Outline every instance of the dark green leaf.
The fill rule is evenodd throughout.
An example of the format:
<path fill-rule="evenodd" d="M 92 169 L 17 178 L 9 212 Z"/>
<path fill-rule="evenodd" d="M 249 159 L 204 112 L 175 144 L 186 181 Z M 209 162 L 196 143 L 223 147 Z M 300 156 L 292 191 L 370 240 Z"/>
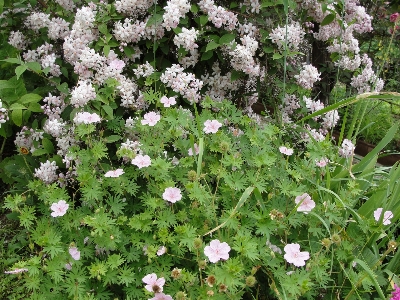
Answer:
<path fill-rule="evenodd" d="M 208 52 L 203 53 L 201 57 L 201 61 L 204 61 L 209 59 L 213 56 L 213 52 L 212 51 L 208 51 Z"/>
<path fill-rule="evenodd" d="M 9 110 L 20 110 L 25 109 L 27 108 L 23 105 L 19 103 L 13 103 L 9 108 Z"/>
<path fill-rule="evenodd" d="M 200 25 L 203 26 L 208 22 L 208 16 L 204 15 L 201 15 L 200 18 Z"/>
<path fill-rule="evenodd" d="M 43 148 L 46 150 L 46 153 L 53 153 L 54 151 L 54 146 L 52 142 L 48 139 L 47 138 L 43 138 L 42 141 Z"/>
<path fill-rule="evenodd" d="M 43 109 L 42 109 L 40 104 L 35 102 L 33 102 L 29 104 L 28 109 L 29 111 L 34 112 L 43 112 Z"/>
<path fill-rule="evenodd" d="M 22 125 L 22 109 L 16 109 L 12 111 L 12 119 L 15 125 L 20 126 Z"/>
<path fill-rule="evenodd" d="M 147 22 L 146 27 L 149 27 L 153 25 L 160 24 L 163 22 L 163 15 L 157 14 L 152 15 L 150 18 L 149 18 Z"/>
<path fill-rule="evenodd" d="M 324 26 L 329 24 L 333 22 L 335 18 L 335 14 L 330 14 L 326 16 L 321 23 L 321 26 Z"/>
<path fill-rule="evenodd" d="M 68 89 L 68 84 L 65 82 L 61 84 L 56 87 L 59 91 L 63 93 L 68 94 L 69 90 Z"/>
<path fill-rule="evenodd" d="M 213 41 L 211 41 L 207 44 L 206 51 L 207 52 L 214 49 L 218 48 L 220 45 Z"/>
<path fill-rule="evenodd" d="M 42 98 L 42 96 L 33 93 L 29 93 L 29 94 L 24 95 L 21 97 L 19 102 L 23 103 L 24 104 L 34 102 L 39 102 Z"/>
<path fill-rule="evenodd" d="M 233 34 L 226 34 L 222 36 L 219 41 L 219 44 L 228 44 L 233 41 L 234 41 L 236 36 Z"/>
<path fill-rule="evenodd" d="M 27 69 L 28 68 L 27 65 L 21 65 L 17 67 L 16 66 L 15 72 L 17 77 L 17 81 L 19 78 Z"/>

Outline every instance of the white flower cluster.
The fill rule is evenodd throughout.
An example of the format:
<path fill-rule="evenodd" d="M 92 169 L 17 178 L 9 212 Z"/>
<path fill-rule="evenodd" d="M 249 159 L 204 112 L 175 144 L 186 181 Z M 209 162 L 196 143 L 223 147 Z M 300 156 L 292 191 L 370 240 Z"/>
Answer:
<path fill-rule="evenodd" d="M 121 106 L 126 107 L 134 107 L 139 108 L 138 105 L 139 100 L 138 98 L 135 102 L 134 95 L 137 91 L 138 87 L 135 82 L 134 83 L 131 79 L 124 77 L 118 80 L 120 84 L 117 88 L 122 99 L 121 104 Z"/>
<path fill-rule="evenodd" d="M 7 109 L 3 107 L 3 104 L 0 98 L 0 128 L 2 123 L 3 124 L 7 121 L 9 120 L 8 114 L 8 110 Z"/>
<path fill-rule="evenodd" d="M 198 46 L 195 42 L 197 38 L 197 37 L 200 32 L 194 28 L 189 29 L 183 28 L 182 27 L 182 32 L 178 34 L 174 37 L 174 41 L 175 45 L 179 48 L 181 46 L 188 51 L 192 51 L 197 48 L 198 48 Z"/>
<path fill-rule="evenodd" d="M 353 143 L 349 140 L 348 139 L 344 139 L 342 143 L 342 147 L 339 150 L 339 155 L 346 158 L 352 156 L 355 149 L 355 147 Z"/>
<path fill-rule="evenodd" d="M 133 70 L 133 71 L 137 77 L 145 77 L 149 76 L 154 73 L 154 68 L 148 63 L 150 62 L 146 62 L 145 64 L 138 65 L 136 69 Z"/>
<path fill-rule="evenodd" d="M 237 15 L 232 12 L 227 11 L 226 9 L 220 6 L 215 5 L 213 0 L 202 0 L 198 2 L 200 9 L 208 15 L 210 21 L 219 29 L 222 25 L 226 29 L 231 31 L 235 28 L 238 23 Z"/>
<path fill-rule="evenodd" d="M 73 120 L 74 123 L 78 125 L 81 124 L 89 124 L 98 123 L 102 120 L 101 119 L 99 115 L 95 113 L 84 112 L 80 112 L 76 114 Z"/>
<path fill-rule="evenodd" d="M 199 101 L 201 97 L 199 93 L 198 93 L 203 86 L 203 82 L 195 78 L 195 74 L 187 73 L 183 72 L 184 69 L 178 64 L 174 64 L 169 68 L 167 68 L 165 72 L 161 75 L 160 80 L 168 86 L 172 88 L 175 92 L 179 93 L 184 97 L 188 99 L 191 103 Z"/>
<path fill-rule="evenodd" d="M 163 16 L 163 21 L 162 26 L 168 31 L 172 30 L 170 29 L 172 28 L 176 28 L 179 23 L 179 19 L 184 17 L 186 13 L 188 13 L 190 9 L 191 6 L 188 0 L 170 0 L 168 1 L 167 2 L 167 6 L 164 7 L 165 12 Z"/>
<path fill-rule="evenodd" d="M 235 70 L 242 71 L 251 76 L 258 76 L 260 73 L 260 66 L 255 62 L 253 58 L 258 47 L 258 42 L 254 39 L 246 35 L 241 38 L 242 45 L 238 44 L 235 49 L 229 52 L 232 57 L 231 62 L 230 60 L 232 66 Z"/>
<path fill-rule="evenodd" d="M 298 22 L 291 24 L 286 27 L 278 27 L 272 30 L 272 33 L 269 34 L 271 41 L 276 44 L 281 51 L 285 50 L 285 44 L 287 47 L 290 51 L 299 51 L 299 46 L 303 43 L 304 39 L 305 32 L 302 28 Z"/>
<path fill-rule="evenodd" d="M 55 0 L 56 4 L 57 3 L 66 10 L 69 11 L 73 11 L 73 10 L 75 7 L 74 1 L 72 0 Z"/>
<path fill-rule="evenodd" d="M 25 50 L 25 49 L 28 44 L 28 42 L 25 36 L 19 31 L 11 31 L 10 34 L 8 41 L 8 43 L 14 47 L 19 50 Z"/>
<path fill-rule="evenodd" d="M 201 77 L 202 81 L 203 81 L 204 85 L 208 87 L 206 94 L 214 100 L 219 102 L 223 100 L 223 99 L 227 99 L 231 97 L 231 93 L 239 89 L 239 85 L 235 81 L 231 81 L 231 72 L 229 72 L 224 75 L 221 74 L 221 70 L 219 66 L 218 62 L 215 62 L 212 67 L 213 71 L 211 75 L 207 74 Z"/>
<path fill-rule="evenodd" d="M 56 119 L 50 120 L 50 119 L 46 121 L 43 127 L 43 130 L 47 133 L 57 138 L 62 136 L 65 130 L 64 129 L 66 125 L 66 123 L 58 119 Z"/>
<path fill-rule="evenodd" d="M 304 101 L 307 108 L 310 112 L 311 113 L 313 113 L 320 110 L 324 108 L 324 105 L 320 100 L 314 101 L 312 99 L 305 96 L 303 96 L 303 101 Z"/>
<path fill-rule="evenodd" d="M 243 3 L 240 4 L 240 7 L 245 6 L 246 8 L 246 12 L 251 13 L 259 13 L 261 8 L 261 5 L 258 0 L 244 0 Z"/>
<path fill-rule="evenodd" d="M 352 78 L 351 82 L 351 86 L 357 89 L 358 95 L 366 92 L 379 92 L 383 87 L 384 83 L 382 79 L 378 78 L 372 68 L 372 62 L 368 55 L 364 54 L 362 58 L 362 62 L 365 66 L 365 67 L 360 74 Z"/>
<path fill-rule="evenodd" d="M 38 178 L 47 184 L 50 184 L 54 182 L 58 179 L 58 176 L 56 172 L 58 168 L 55 161 L 51 162 L 48 160 L 44 163 L 40 163 L 40 166 L 37 170 L 35 167 L 35 172 L 34 176 Z"/>
<path fill-rule="evenodd" d="M 304 65 L 302 70 L 301 70 L 299 75 L 295 75 L 294 78 L 296 78 L 298 84 L 302 87 L 306 89 L 312 89 L 313 85 L 315 82 L 320 80 L 320 77 L 318 77 L 322 74 L 318 72 L 317 68 L 316 68 L 310 64 L 308 65 Z"/>
<path fill-rule="evenodd" d="M 70 103 L 76 107 L 82 107 L 86 105 L 90 100 L 92 100 L 96 98 L 96 94 L 95 89 L 91 83 L 90 81 L 84 80 L 80 80 L 77 85 L 71 93 L 71 96 Z"/>
<path fill-rule="evenodd" d="M 48 67 L 49 67 L 49 71 L 52 76 L 57 76 L 61 75 L 61 72 L 60 67 L 55 61 L 57 57 L 53 51 L 53 45 L 49 44 L 46 41 L 44 44 L 39 47 L 35 50 L 29 50 L 23 54 L 23 57 L 26 62 L 39 62 L 44 69 Z"/>
<path fill-rule="evenodd" d="M 39 12 L 34 12 L 26 18 L 25 22 L 25 26 L 35 31 L 36 32 L 38 32 L 40 28 L 48 27 L 48 26 L 50 22 L 49 15 Z"/>
<path fill-rule="evenodd" d="M 65 109 L 66 105 L 64 101 L 64 96 L 53 96 L 50 92 L 49 95 L 43 99 L 43 102 L 45 102 L 45 104 L 41 106 L 41 107 L 46 115 L 48 116 L 49 120 L 59 119 L 62 117 L 60 116 L 64 109 Z"/>
<path fill-rule="evenodd" d="M 150 6 L 151 7 L 153 5 L 153 1 L 141 0 L 120 0 L 115 2 L 115 7 L 118 12 L 126 14 L 130 16 L 134 16 L 136 17 L 146 12 Z"/>
<path fill-rule="evenodd" d="M 61 18 L 52 18 L 48 25 L 48 35 L 50 39 L 55 40 L 59 39 L 63 39 L 68 36 L 69 32 L 69 26 L 70 24 L 68 22 Z"/>
<path fill-rule="evenodd" d="M 339 114 L 337 110 L 333 110 L 328 112 L 323 116 L 323 120 L 322 125 L 324 129 L 330 129 L 335 127 L 340 119 Z"/>
<path fill-rule="evenodd" d="M 115 23 L 113 31 L 114 37 L 119 41 L 127 43 L 136 43 L 142 39 L 142 38 L 145 34 L 146 27 L 146 23 L 145 22 L 141 22 L 137 20 L 133 22 L 133 20 L 128 18 L 124 20 L 124 24 L 119 21 Z"/>
<path fill-rule="evenodd" d="M 139 141 L 132 141 L 128 139 L 127 139 L 125 143 L 122 143 L 117 153 L 123 160 L 125 162 L 131 161 L 135 156 L 144 154 L 143 153 L 141 149 L 140 150 L 141 144 Z"/>

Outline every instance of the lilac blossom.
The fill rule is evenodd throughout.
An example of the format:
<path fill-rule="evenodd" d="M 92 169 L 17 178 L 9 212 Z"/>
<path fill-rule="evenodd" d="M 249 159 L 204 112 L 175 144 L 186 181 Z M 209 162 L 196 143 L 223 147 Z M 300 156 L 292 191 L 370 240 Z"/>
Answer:
<path fill-rule="evenodd" d="M 395 284 L 394 287 L 394 291 L 392 293 L 392 298 L 391 296 L 390 300 L 400 300 L 400 287 Z"/>
<path fill-rule="evenodd" d="M 313 85 L 315 82 L 320 80 L 320 77 L 321 73 L 318 73 L 318 69 L 311 65 L 305 65 L 302 70 L 301 70 L 299 75 L 295 75 L 294 78 L 296 78 L 298 84 L 302 87 L 306 89 L 312 89 Z"/>
<path fill-rule="evenodd" d="M 56 171 L 58 168 L 55 161 L 51 162 L 47 160 L 45 163 L 40 163 L 40 167 L 39 168 L 35 168 L 35 171 L 34 176 L 38 178 L 47 184 L 50 184 L 56 181 L 58 178 Z"/>

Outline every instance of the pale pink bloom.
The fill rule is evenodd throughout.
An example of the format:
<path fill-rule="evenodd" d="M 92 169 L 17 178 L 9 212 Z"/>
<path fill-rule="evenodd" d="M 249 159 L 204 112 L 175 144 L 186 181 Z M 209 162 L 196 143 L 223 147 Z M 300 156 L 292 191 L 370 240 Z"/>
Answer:
<path fill-rule="evenodd" d="M 305 261 L 309 259 L 310 258 L 309 253 L 310 252 L 300 252 L 300 245 L 298 244 L 287 244 L 284 248 L 285 253 L 284 258 L 288 263 L 291 263 L 298 267 L 303 266 L 305 265 Z"/>
<path fill-rule="evenodd" d="M 72 263 L 68 262 L 70 263 L 65 264 L 65 268 L 70 271 L 71 269 L 72 271 Z"/>
<path fill-rule="evenodd" d="M 302 203 L 298 206 L 297 211 L 306 213 L 311 211 L 314 207 L 315 209 L 315 203 L 311 198 L 309 194 L 305 193 L 304 194 L 295 198 L 295 203 L 298 204 L 301 202 Z"/>
<path fill-rule="evenodd" d="M 279 150 L 281 153 L 289 156 L 293 154 L 293 149 L 288 148 L 284 146 L 280 146 L 282 147 L 279 147 Z"/>
<path fill-rule="evenodd" d="M 390 22 L 396 22 L 400 15 L 400 13 L 396 12 L 397 13 L 393 13 L 391 16 L 390 14 Z"/>
<path fill-rule="evenodd" d="M 195 154 L 198 155 L 199 153 L 199 147 L 196 142 L 195 144 L 194 142 L 194 146 L 193 147 L 195 151 Z M 193 150 L 191 147 L 188 151 L 188 155 L 191 156 L 193 156 Z"/>
<path fill-rule="evenodd" d="M 122 70 L 124 68 L 125 64 L 125 62 L 121 60 L 117 59 L 114 59 L 114 60 L 110 62 L 110 67 L 116 70 Z"/>
<path fill-rule="evenodd" d="M 165 280 L 163 277 L 158 279 L 157 280 L 157 275 L 154 273 L 153 273 L 145 276 L 142 280 L 143 282 L 147 284 L 144 288 L 150 292 L 161 293 L 163 290 L 163 285 L 165 284 Z"/>
<path fill-rule="evenodd" d="M 173 300 L 173 299 L 170 295 L 166 295 L 163 293 L 158 293 L 154 295 L 156 296 L 148 300 Z"/>
<path fill-rule="evenodd" d="M 59 200 L 57 203 L 53 203 L 50 208 L 53 212 L 51 214 L 52 217 L 56 217 L 63 216 L 66 212 L 68 210 L 69 204 L 67 204 L 65 200 Z"/>
<path fill-rule="evenodd" d="M 169 98 L 165 96 L 163 96 L 160 100 L 161 103 L 164 104 L 164 107 L 170 107 L 171 105 L 175 105 L 176 103 L 175 97 L 171 97 Z"/>
<path fill-rule="evenodd" d="M 221 243 L 218 239 L 216 239 L 210 242 L 210 246 L 206 246 L 204 250 L 204 254 L 209 258 L 210 262 L 215 263 L 219 261 L 221 259 L 226 261 L 229 257 L 229 252 L 231 249 L 229 245 L 225 242 Z"/>
<path fill-rule="evenodd" d="M 78 247 L 70 247 L 69 250 L 69 252 L 71 256 L 74 260 L 79 260 L 80 258 L 80 251 L 76 248 Z"/>
<path fill-rule="evenodd" d="M 24 272 L 26 272 L 29 270 L 25 268 L 17 268 L 15 269 L 10 271 L 6 271 L 3 273 L 8 274 L 16 274 Z"/>
<path fill-rule="evenodd" d="M 163 199 L 172 203 L 174 203 L 182 199 L 181 191 L 179 188 L 173 187 L 169 187 L 167 188 L 166 188 L 163 194 Z"/>
<path fill-rule="evenodd" d="M 384 212 L 383 221 L 383 225 L 387 225 L 391 224 L 390 218 L 391 220 L 393 217 L 393 213 L 390 211 L 386 211 Z M 377 222 L 379 221 L 383 210 L 383 208 L 379 208 L 374 211 L 374 217 Z"/>
<path fill-rule="evenodd" d="M 142 121 L 141 119 L 141 124 L 144 125 L 155 126 L 158 121 L 159 121 L 161 117 L 160 114 L 159 114 L 155 112 L 149 112 L 144 115 L 144 119 Z"/>
<path fill-rule="evenodd" d="M 117 170 L 112 170 L 107 172 L 104 176 L 107 177 L 118 177 L 123 174 L 124 174 L 124 173 L 123 169 L 115 169 Z"/>
<path fill-rule="evenodd" d="M 139 154 L 130 162 L 135 165 L 140 169 L 144 167 L 147 167 L 151 165 L 151 160 L 149 156 L 147 155 L 143 155 Z"/>
<path fill-rule="evenodd" d="M 204 122 L 204 126 L 205 126 L 203 130 L 206 134 L 211 133 L 216 133 L 218 130 L 222 125 L 219 121 L 215 120 L 208 120 Z"/>
<path fill-rule="evenodd" d="M 316 166 L 321 167 L 321 168 L 326 166 L 329 162 L 330 161 L 326 158 L 321 158 L 320 160 L 316 160 Z"/>
<path fill-rule="evenodd" d="M 78 112 L 74 118 L 74 123 L 79 124 L 77 125 L 84 123 L 84 124 L 88 124 L 97 123 L 101 121 L 101 120 L 100 116 L 95 113 L 92 114 L 88 112 L 80 112 L 79 114 Z"/>
<path fill-rule="evenodd" d="M 162 246 L 158 249 L 157 254 L 159 256 L 160 256 L 166 253 L 166 247 L 164 246 Z"/>

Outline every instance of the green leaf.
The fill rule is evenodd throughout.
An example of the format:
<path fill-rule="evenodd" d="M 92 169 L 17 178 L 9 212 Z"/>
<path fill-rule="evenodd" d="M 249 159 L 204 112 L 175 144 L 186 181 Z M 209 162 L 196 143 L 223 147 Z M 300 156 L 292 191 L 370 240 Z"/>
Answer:
<path fill-rule="evenodd" d="M 207 44 L 206 51 L 207 52 L 214 49 L 218 48 L 220 45 L 213 41 L 211 41 Z"/>
<path fill-rule="evenodd" d="M 279 59 L 283 57 L 282 55 L 278 53 L 274 53 L 273 58 L 274 60 Z"/>
<path fill-rule="evenodd" d="M 68 84 L 65 82 L 61 84 L 56 86 L 57 90 L 58 90 L 63 93 L 67 94 L 69 93 Z"/>
<path fill-rule="evenodd" d="M 27 108 L 23 105 L 19 103 L 13 103 L 9 108 L 10 111 L 15 110 L 20 109 L 18 110 L 25 109 Z"/>
<path fill-rule="evenodd" d="M 160 24 L 163 22 L 163 15 L 157 14 L 155 14 L 151 16 L 148 20 L 146 24 L 146 27 L 149 27 L 153 25 Z"/>
<path fill-rule="evenodd" d="M 326 16 L 321 23 L 321 26 L 323 26 L 327 25 L 331 23 L 335 20 L 335 14 L 330 14 Z"/>
<path fill-rule="evenodd" d="M 24 104 L 32 102 L 37 102 L 41 100 L 42 98 L 42 96 L 32 93 L 28 93 L 30 94 L 26 94 L 21 97 L 19 102 L 23 103 Z"/>
<path fill-rule="evenodd" d="M 4 0 L 0 0 L 0 15 L 3 11 L 4 3 Z"/>
<path fill-rule="evenodd" d="M 196 4 L 192 4 L 190 10 L 191 12 L 195 14 L 199 11 L 199 8 Z"/>
<path fill-rule="evenodd" d="M 32 156 L 41 156 L 45 154 L 48 154 L 47 150 L 43 149 L 36 149 L 32 154 Z"/>
<path fill-rule="evenodd" d="M 235 70 L 232 70 L 231 73 L 231 81 L 235 81 L 237 79 L 245 77 L 246 74 L 244 72 Z"/>
<path fill-rule="evenodd" d="M 103 48 L 103 52 L 106 57 L 109 55 L 110 51 L 110 45 L 105 45 Z"/>
<path fill-rule="evenodd" d="M 228 44 L 233 41 L 235 40 L 236 35 L 232 34 L 226 34 L 222 36 L 219 41 L 220 44 Z"/>
<path fill-rule="evenodd" d="M 387 299 L 384 295 L 382 290 L 376 278 L 376 275 L 364 261 L 356 258 L 353 260 L 362 267 L 366 272 L 368 276 L 373 283 L 381 299 L 383 300 Z M 353 286 L 353 289 L 349 292 L 348 296 L 353 292 L 354 288 Z"/>
<path fill-rule="evenodd" d="M 209 59 L 213 56 L 213 52 L 211 51 L 207 51 L 209 52 L 204 52 L 201 57 L 201 61 L 204 61 Z"/>
<path fill-rule="evenodd" d="M 22 63 L 21 59 L 15 58 L 8 58 L 0 61 L 3 61 L 14 64 L 22 64 Z"/>
<path fill-rule="evenodd" d="M 107 26 L 105 23 L 103 23 L 99 25 L 98 28 L 101 33 L 106 34 L 108 33 Z"/>
<path fill-rule="evenodd" d="M 42 109 L 40 104 L 35 102 L 33 102 L 29 104 L 28 109 L 29 111 L 34 112 L 43 112 L 43 109 Z"/>
<path fill-rule="evenodd" d="M 203 26 L 208 22 L 208 16 L 204 15 L 201 15 L 200 18 L 200 25 Z"/>
<path fill-rule="evenodd" d="M 48 152 L 46 153 L 53 153 L 54 151 L 54 146 L 52 142 L 48 139 L 47 138 L 43 138 L 42 141 L 43 148 Z"/>
<path fill-rule="evenodd" d="M 16 66 L 15 72 L 17 77 L 17 81 L 19 78 L 27 69 L 28 68 L 27 65 L 21 65 L 17 67 Z"/>
<path fill-rule="evenodd" d="M 16 109 L 12 111 L 12 119 L 15 125 L 20 126 L 22 125 L 22 109 Z"/>
<path fill-rule="evenodd" d="M 108 143 L 113 143 L 121 139 L 122 137 L 118 135 L 112 135 L 105 137 L 105 142 Z"/>
<path fill-rule="evenodd" d="M 41 65 L 37 62 L 27 62 L 25 65 L 30 69 L 36 72 L 40 73 L 42 71 L 41 69 Z"/>

